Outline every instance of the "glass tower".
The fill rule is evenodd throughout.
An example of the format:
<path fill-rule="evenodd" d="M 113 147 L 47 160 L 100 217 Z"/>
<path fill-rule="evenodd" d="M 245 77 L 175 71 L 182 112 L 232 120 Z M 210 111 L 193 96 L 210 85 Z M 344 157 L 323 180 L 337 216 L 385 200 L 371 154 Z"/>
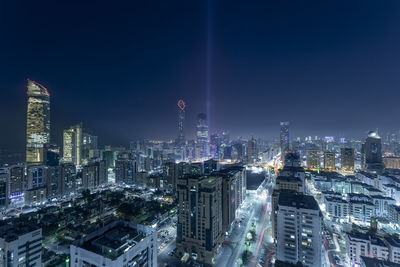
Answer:
<path fill-rule="evenodd" d="M 33 81 L 28 79 L 27 90 L 28 97 L 27 114 L 26 145 L 26 161 L 27 165 L 39 165 L 45 163 L 45 151 L 46 145 L 50 143 L 50 95 L 45 87 Z"/>

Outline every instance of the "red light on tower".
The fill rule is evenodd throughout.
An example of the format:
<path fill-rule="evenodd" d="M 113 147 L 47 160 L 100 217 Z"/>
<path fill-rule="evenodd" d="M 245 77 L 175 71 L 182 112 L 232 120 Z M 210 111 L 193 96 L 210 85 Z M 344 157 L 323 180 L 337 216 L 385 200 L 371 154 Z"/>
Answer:
<path fill-rule="evenodd" d="M 185 108 L 185 102 L 181 99 L 180 99 L 177 104 L 179 108 L 183 111 Z"/>

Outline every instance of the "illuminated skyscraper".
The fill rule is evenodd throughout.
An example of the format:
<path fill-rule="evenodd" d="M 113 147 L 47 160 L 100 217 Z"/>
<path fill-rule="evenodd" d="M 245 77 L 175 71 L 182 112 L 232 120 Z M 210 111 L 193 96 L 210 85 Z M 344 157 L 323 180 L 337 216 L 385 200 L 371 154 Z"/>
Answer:
<path fill-rule="evenodd" d="M 177 104 L 178 108 L 178 137 L 176 141 L 176 143 L 178 146 L 182 146 L 183 145 L 185 141 L 184 133 L 184 129 L 185 111 L 185 102 L 181 99 L 180 99 Z"/>
<path fill-rule="evenodd" d="M 80 166 L 82 162 L 82 145 L 83 141 L 82 128 L 82 124 L 77 124 L 79 125 L 71 126 L 68 130 L 64 130 L 63 137 L 63 162 L 66 163 L 72 163 L 76 165 L 76 166 Z"/>
<path fill-rule="evenodd" d="M 335 153 L 333 152 L 325 151 L 324 154 L 324 168 L 330 170 L 335 170 Z"/>
<path fill-rule="evenodd" d="M 286 152 L 290 149 L 289 134 L 289 122 L 280 122 L 280 138 L 281 156 L 282 162 L 284 161 L 284 157 L 285 153 Z"/>
<path fill-rule="evenodd" d="M 39 165 L 45 162 L 45 146 L 50 143 L 50 95 L 45 87 L 33 81 L 28 79 L 27 90 L 28 97 L 27 114 L 26 146 L 26 161 L 27 165 Z"/>
<path fill-rule="evenodd" d="M 382 171 L 384 167 L 382 159 L 382 155 L 381 148 L 382 148 L 381 139 L 377 132 L 371 131 L 370 131 L 362 148 L 363 157 L 365 161 L 364 167 L 369 171 L 376 172 L 380 172 Z"/>
<path fill-rule="evenodd" d="M 209 129 L 207 119 L 207 115 L 203 113 L 199 113 L 201 114 L 198 114 L 198 118 L 196 129 L 196 142 L 197 140 L 196 149 L 196 158 L 199 160 L 209 159 Z"/>

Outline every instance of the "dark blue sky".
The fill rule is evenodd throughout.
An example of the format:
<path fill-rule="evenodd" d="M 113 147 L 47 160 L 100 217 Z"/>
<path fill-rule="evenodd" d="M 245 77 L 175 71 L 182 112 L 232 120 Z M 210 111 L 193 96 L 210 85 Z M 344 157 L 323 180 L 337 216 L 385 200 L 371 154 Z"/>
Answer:
<path fill-rule="evenodd" d="M 212 130 L 227 129 L 234 135 L 258 135 L 271 138 L 278 136 L 280 120 L 290 120 L 293 135 L 320 135 L 336 134 L 362 136 L 370 129 L 398 129 L 400 73 L 400 0 L 376 1 L 283 1 L 104 1 L 9 1 L 0 2 L 0 88 L 3 97 L 0 107 L 1 147 L 24 147 L 26 101 L 25 84 L 27 76 L 45 85 L 51 93 L 52 109 L 53 141 L 61 142 L 61 130 L 80 121 L 97 133 L 102 143 L 125 143 L 132 139 L 148 137 L 173 138 L 177 133 L 176 101 L 182 97 L 187 105 L 187 135 L 193 135 L 194 121 L 197 113 L 206 111 L 207 87 L 207 67 L 209 71 L 209 93 L 211 125 Z"/>

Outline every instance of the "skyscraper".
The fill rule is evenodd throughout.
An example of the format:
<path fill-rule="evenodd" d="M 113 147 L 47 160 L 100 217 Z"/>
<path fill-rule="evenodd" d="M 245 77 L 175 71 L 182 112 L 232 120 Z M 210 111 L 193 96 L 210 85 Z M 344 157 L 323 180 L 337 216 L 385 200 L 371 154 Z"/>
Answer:
<path fill-rule="evenodd" d="M 247 152 L 247 162 L 250 163 L 254 163 L 257 161 L 258 155 L 258 151 L 257 140 L 253 138 L 252 138 L 248 141 Z"/>
<path fill-rule="evenodd" d="M 284 159 L 285 152 L 289 150 L 290 149 L 289 132 L 289 122 L 285 121 L 287 122 L 280 122 L 280 139 L 281 157 L 283 163 Z"/>
<path fill-rule="evenodd" d="M 45 162 L 45 146 L 50 143 L 50 95 L 45 87 L 33 81 L 28 79 L 27 90 L 28 97 L 27 114 L 26 146 L 26 161 L 27 165 L 39 165 Z"/>
<path fill-rule="evenodd" d="M 311 149 L 306 151 L 306 164 L 308 168 L 317 169 L 319 169 L 321 164 L 320 153 L 321 151 L 317 149 Z"/>
<path fill-rule="evenodd" d="M 210 158 L 209 157 L 209 129 L 207 119 L 207 115 L 203 113 L 199 113 L 197 118 L 196 135 L 196 142 L 197 140 L 196 149 L 196 157 L 198 160 L 202 160 Z"/>
<path fill-rule="evenodd" d="M 370 131 L 362 148 L 363 155 L 365 162 L 364 167 L 368 170 L 374 172 L 380 172 L 383 170 L 384 166 L 382 160 L 382 154 L 381 149 L 382 145 L 381 143 L 381 139 L 377 132 L 371 131 Z"/>
<path fill-rule="evenodd" d="M 82 146 L 83 140 L 82 129 L 82 125 L 80 122 L 80 124 L 73 126 L 66 130 L 64 130 L 63 137 L 63 162 L 66 163 L 72 163 L 78 166 L 80 166 L 82 162 Z"/>
<path fill-rule="evenodd" d="M 344 171 L 354 171 L 354 163 L 355 159 L 354 154 L 354 148 L 341 148 L 341 169 Z"/>
<path fill-rule="evenodd" d="M 183 145 L 185 141 L 184 133 L 184 129 L 185 111 L 185 106 L 186 108 L 185 102 L 181 99 L 180 99 L 177 104 L 178 108 L 178 137 L 176 141 L 176 145 L 178 146 L 182 146 Z"/>
<path fill-rule="evenodd" d="M 334 152 L 326 151 L 324 153 L 324 169 L 333 170 L 335 170 L 335 154 Z"/>

